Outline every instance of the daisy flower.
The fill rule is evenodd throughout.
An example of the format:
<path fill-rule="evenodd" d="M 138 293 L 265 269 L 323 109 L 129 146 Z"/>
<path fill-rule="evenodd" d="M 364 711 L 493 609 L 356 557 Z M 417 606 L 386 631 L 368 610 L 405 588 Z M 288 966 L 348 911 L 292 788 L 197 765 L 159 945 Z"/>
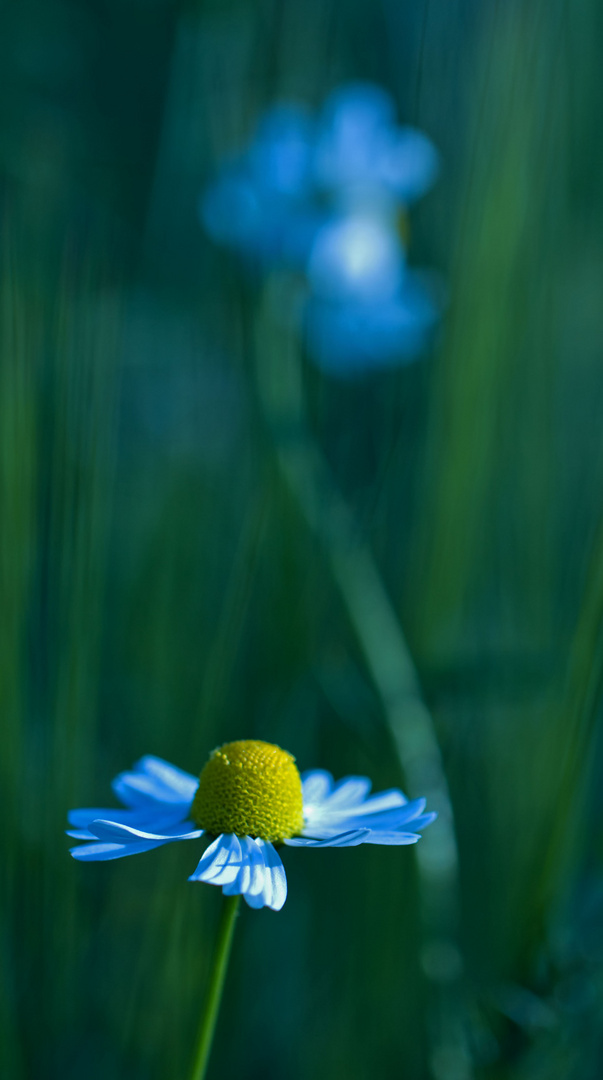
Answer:
<path fill-rule="evenodd" d="M 335 783 L 330 773 L 319 769 L 299 775 L 294 757 L 277 746 L 262 741 L 245 740 L 228 743 L 213 751 L 198 778 L 151 754 L 139 759 L 131 772 L 124 772 L 113 781 L 113 790 L 126 809 L 80 809 L 69 812 L 70 837 L 87 842 L 71 849 L 72 856 L 83 861 L 109 860 L 139 853 L 179 840 L 212 839 L 189 879 L 220 886 L 226 896 L 243 896 L 250 907 L 281 910 L 287 895 L 286 874 L 276 845 L 311 848 L 356 846 L 363 843 L 386 845 L 413 844 L 420 839 L 418 831 L 434 821 L 435 813 L 425 813 L 425 799 L 409 800 L 396 788 L 370 796 L 371 782 L 366 777 L 350 776 Z"/>

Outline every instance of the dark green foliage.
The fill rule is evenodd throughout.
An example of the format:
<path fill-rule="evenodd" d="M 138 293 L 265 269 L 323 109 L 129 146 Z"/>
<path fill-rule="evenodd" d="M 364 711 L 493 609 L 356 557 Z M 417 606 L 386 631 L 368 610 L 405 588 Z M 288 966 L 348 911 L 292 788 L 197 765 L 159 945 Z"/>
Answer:
<path fill-rule="evenodd" d="M 597 1080 L 601 1073 L 603 898 L 600 711 L 603 670 L 603 144 L 601 136 L 603 18 L 595 0 L 370 2 L 366 0 L 199 0 L 195 3 L 30 1 L 4 5 L 1 40 L 0 192 L 0 832 L 0 1074 L 4 1080 L 154 1080 L 187 1077 L 219 908 L 219 891 L 186 883 L 201 850 L 185 843 L 114 863 L 76 865 L 62 832 L 69 807 L 111 803 L 110 779 L 148 751 L 196 773 L 217 742 L 247 737 L 279 742 L 301 765 L 371 775 L 377 788 L 403 783 L 404 731 L 395 732 L 345 585 L 357 552 L 333 553 L 333 530 L 313 521 L 284 473 L 257 376 L 258 347 L 278 369 L 282 341 L 258 329 L 259 283 L 204 237 L 197 218 L 197 197 L 219 159 L 242 144 L 261 109 L 279 95 L 298 96 L 316 106 L 333 85 L 351 76 L 379 80 L 397 97 L 401 119 L 427 129 L 444 156 L 439 184 L 412 216 L 412 263 L 438 266 L 448 281 L 449 305 L 437 350 L 417 365 L 344 386 L 303 365 L 306 434 L 345 500 L 362 551 L 370 550 L 409 641 L 439 740 L 455 814 L 460 860 L 460 912 L 447 885 L 430 892 L 409 848 L 286 853 L 289 898 L 281 914 L 243 912 L 210 1074 L 254 1080 L 395 1080 Z"/>

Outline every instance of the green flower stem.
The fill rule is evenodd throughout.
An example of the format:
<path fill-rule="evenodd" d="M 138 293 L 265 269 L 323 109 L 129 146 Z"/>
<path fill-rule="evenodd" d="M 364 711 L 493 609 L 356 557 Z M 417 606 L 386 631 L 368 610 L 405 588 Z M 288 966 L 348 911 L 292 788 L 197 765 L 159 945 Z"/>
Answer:
<path fill-rule="evenodd" d="M 235 924 L 239 910 L 241 897 L 237 896 L 224 897 L 223 907 L 210 981 L 199 1031 L 195 1059 L 190 1080 L 202 1080 L 205 1076 L 221 1001 L 224 983 L 230 955 Z"/>

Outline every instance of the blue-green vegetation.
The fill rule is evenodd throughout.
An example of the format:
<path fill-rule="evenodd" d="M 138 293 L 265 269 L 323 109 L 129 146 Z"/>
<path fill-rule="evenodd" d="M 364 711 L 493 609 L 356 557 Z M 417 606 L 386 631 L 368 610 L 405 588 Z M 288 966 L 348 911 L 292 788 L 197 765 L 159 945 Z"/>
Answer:
<path fill-rule="evenodd" d="M 197 775 L 211 748 L 236 739 L 264 740 L 290 749 L 301 771 L 320 765 L 336 776 L 371 775 L 375 789 L 400 788 L 440 815 L 416 846 L 288 853 L 288 901 L 279 913 L 243 910 L 208 1075 L 276 1080 L 598 1080 L 603 1054 L 603 867 L 599 785 L 603 678 L 603 142 L 600 137 L 603 25 L 597 0 L 370 2 L 366 0 L 10 1 L 2 13 L 0 143 L 0 694 L 0 1074 L 4 1080 L 158 1080 L 187 1077 L 219 919 L 220 892 L 188 882 L 191 846 L 172 842 L 138 858 L 81 865 L 69 857 L 64 821 L 71 807 L 104 805 L 110 779 L 145 752 Z M 363 297 L 351 321 L 312 324 L 307 297 L 336 310 L 332 257 L 370 234 L 357 228 L 358 186 L 350 193 L 340 116 L 351 87 L 374 88 L 364 129 L 427 133 L 431 165 L 418 189 L 387 204 L 387 250 L 431 274 L 413 278 L 427 318 L 410 364 L 398 340 L 382 358 Z M 327 230 L 311 264 L 303 229 L 286 264 L 274 252 L 230 242 L 235 220 L 222 200 L 221 244 L 208 236 L 208 191 L 232 161 L 235 200 L 251 175 L 273 179 L 260 208 L 277 232 L 300 190 L 315 125 L 322 125 L 319 216 L 305 225 Z M 360 163 L 366 177 L 380 159 L 376 151 Z"/>

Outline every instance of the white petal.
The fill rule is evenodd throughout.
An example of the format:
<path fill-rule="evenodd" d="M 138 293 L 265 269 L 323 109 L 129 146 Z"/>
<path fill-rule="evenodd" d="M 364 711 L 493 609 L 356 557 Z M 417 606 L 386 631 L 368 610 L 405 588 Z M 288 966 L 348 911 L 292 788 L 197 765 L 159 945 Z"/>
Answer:
<path fill-rule="evenodd" d="M 391 845 L 395 846 L 402 845 L 414 844 L 421 838 L 418 834 L 412 833 L 391 831 L 391 832 L 376 830 L 375 831 L 369 830 L 367 835 L 362 842 L 377 845 Z"/>
<path fill-rule="evenodd" d="M 84 808 L 68 811 L 68 822 L 77 829 L 86 829 L 94 820 L 106 820 L 143 829 L 149 832 L 160 832 L 164 829 L 184 821 L 187 815 L 188 807 L 176 806 L 169 806 L 147 803 L 144 807 L 137 809 L 107 808 Z"/>
<path fill-rule="evenodd" d="M 113 790 L 119 799 L 128 806 L 137 809 L 152 805 L 155 806 L 160 805 L 189 807 L 191 800 L 185 800 L 164 785 L 156 778 L 140 772 L 125 772 L 120 774 L 113 780 L 112 785 Z"/>
<path fill-rule="evenodd" d="M 350 776 L 345 778 L 338 782 L 332 792 L 325 801 L 325 808 L 330 810 L 341 809 L 354 806 L 355 807 L 362 803 L 371 788 L 371 781 L 365 777 Z"/>
<path fill-rule="evenodd" d="M 384 812 L 388 810 L 400 808 L 408 805 L 406 798 L 399 790 L 393 789 L 371 797 L 360 803 L 349 807 L 333 806 L 329 798 L 317 807 L 304 807 L 304 816 L 308 827 L 329 827 L 336 828 L 340 826 L 345 829 L 351 818 L 356 825 L 356 819 L 367 815 Z"/>
<path fill-rule="evenodd" d="M 193 801 L 199 782 L 199 778 L 190 774 L 166 761 L 153 755 L 146 755 L 137 762 L 134 767 L 134 771 L 140 771 L 155 778 L 183 801 Z"/>
<path fill-rule="evenodd" d="M 265 905 L 278 912 L 284 905 L 287 895 L 287 881 L 284 867 L 278 853 L 270 842 L 258 839 L 255 842 L 262 852 L 265 866 L 263 898 Z"/>
<path fill-rule="evenodd" d="M 189 830 L 183 831 L 181 825 L 173 826 L 162 833 L 151 833 L 116 822 L 104 820 L 94 820 L 90 825 L 90 831 L 100 839 L 125 843 L 136 842 L 140 840 L 171 841 L 190 839 L 196 839 L 202 835 L 205 830 Z"/>
<path fill-rule="evenodd" d="M 406 805 L 408 801 L 401 791 L 397 789 L 391 789 L 379 793 L 364 800 L 361 805 L 355 809 L 354 813 L 374 813 Z"/>
<path fill-rule="evenodd" d="M 327 798 L 333 787 L 333 778 L 330 773 L 324 770 L 313 770 L 304 773 L 302 776 L 302 784 L 304 808 L 311 805 L 320 805 Z"/>
<path fill-rule="evenodd" d="M 140 853 L 162 845 L 162 841 L 147 841 L 128 844 L 116 843 L 89 843 L 80 845 L 71 849 L 70 852 L 73 857 L 81 861 L 105 861 Z"/>
<path fill-rule="evenodd" d="M 412 819 L 412 826 L 413 830 L 426 828 L 430 824 L 437 819 L 438 815 L 434 810 L 421 815 L 415 819 Z"/>
<path fill-rule="evenodd" d="M 289 846 L 312 847 L 341 847 L 356 846 L 364 842 L 365 838 L 370 834 L 370 829 L 356 829 L 319 838 L 304 836 L 284 840 L 284 843 Z"/>
<path fill-rule="evenodd" d="M 408 823 L 412 822 L 414 828 L 419 827 L 418 822 L 428 824 L 432 818 L 424 822 L 427 815 L 421 815 L 425 805 L 425 799 L 421 798 L 397 807 L 393 807 L 385 811 L 371 813 L 366 804 L 346 810 L 330 812 L 326 807 L 316 814 L 308 815 L 307 823 L 307 830 L 313 835 L 320 829 L 342 831 L 346 829 L 362 827 L 374 830 L 381 829 L 387 831 L 393 831 Z"/>
<path fill-rule="evenodd" d="M 198 780 L 161 759 L 148 755 L 136 763 L 133 770 L 119 774 L 112 783 L 113 789 L 117 795 L 127 806 L 139 808 L 149 804 L 159 804 L 190 806 L 198 785 Z"/>
<path fill-rule="evenodd" d="M 235 880 L 223 887 L 223 895 L 243 895 L 247 903 L 254 908 L 260 908 L 264 906 L 263 895 L 265 867 L 263 853 L 252 838 L 246 836 L 240 838 L 242 857 L 241 866 Z"/>
<path fill-rule="evenodd" d="M 221 886 L 226 885 L 234 881 L 240 868 L 242 860 L 241 846 L 238 838 L 233 834 L 221 834 L 206 850 L 193 874 L 187 879 L 193 881 L 198 880 Z"/>

